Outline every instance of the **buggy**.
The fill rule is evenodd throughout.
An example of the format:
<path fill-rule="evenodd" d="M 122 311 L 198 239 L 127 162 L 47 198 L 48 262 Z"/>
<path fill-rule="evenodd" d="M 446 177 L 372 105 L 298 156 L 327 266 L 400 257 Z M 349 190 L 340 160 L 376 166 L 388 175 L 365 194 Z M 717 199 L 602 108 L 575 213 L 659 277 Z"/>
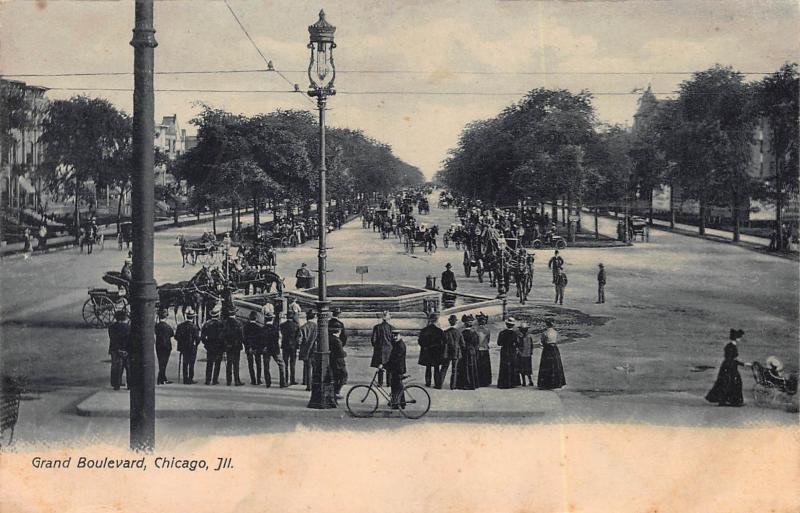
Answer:
<path fill-rule="evenodd" d="M 757 405 L 766 407 L 777 406 L 788 410 L 797 411 L 798 406 L 797 385 L 797 375 L 795 374 L 786 378 L 776 375 L 762 365 L 758 362 L 752 362 L 752 371 L 755 383 L 753 389 L 753 396 Z"/>
<path fill-rule="evenodd" d="M 103 281 L 109 284 L 117 286 L 117 290 L 112 290 L 105 288 L 90 288 L 88 291 L 89 298 L 84 302 L 82 309 L 82 316 L 85 323 L 95 328 L 107 328 L 114 320 L 115 311 L 124 310 L 129 313 L 128 290 L 128 281 L 121 276 L 119 272 L 109 271 L 103 277 Z"/>

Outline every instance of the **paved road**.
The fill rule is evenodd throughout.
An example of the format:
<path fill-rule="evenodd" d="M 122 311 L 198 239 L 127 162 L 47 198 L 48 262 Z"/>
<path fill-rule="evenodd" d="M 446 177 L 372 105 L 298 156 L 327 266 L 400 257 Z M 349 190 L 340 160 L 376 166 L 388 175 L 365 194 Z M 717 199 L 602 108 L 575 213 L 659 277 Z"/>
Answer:
<path fill-rule="evenodd" d="M 650 242 L 629 248 L 567 249 L 564 253 L 570 282 L 564 308 L 551 310 L 552 289 L 545 265 L 550 251 L 537 251 L 532 305 L 521 311 L 513 301 L 511 310 L 535 319 L 551 313 L 564 320 L 563 330 L 573 332 L 574 341 L 561 347 L 569 386 L 556 394 L 564 407 L 559 417 L 645 422 L 734 424 L 752 421 L 791 422 L 796 418 L 780 411 L 747 406 L 741 409 L 710 408 L 701 398 L 714 379 L 729 327 L 740 327 L 747 332 L 741 350 L 743 360 L 761 360 L 774 353 L 790 366 L 798 360 L 798 265 L 737 247 L 658 231 Z M 107 336 L 103 330 L 86 329 L 79 313 L 89 287 L 102 285 L 102 271 L 120 268 L 124 255 L 114 247 L 88 256 L 73 250 L 0 264 L 0 326 L 3 372 L 28 375 L 39 395 L 23 404 L 22 417 L 31 437 L 57 432 L 68 438 L 97 433 L 118 437 L 119 421 L 78 418 L 71 414 L 75 402 L 108 385 Z M 406 255 L 396 239 L 383 240 L 356 220 L 330 236 L 330 283 L 357 282 L 356 265 L 369 265 L 367 281 L 423 285 L 427 274 L 439 274 L 447 261 L 454 263 L 461 292 L 493 294 L 489 286 L 460 275 L 460 251 L 441 248 L 435 255 Z M 156 233 L 156 278 L 159 283 L 187 279 L 195 269 L 180 267 L 180 256 L 174 244 L 177 230 Z M 311 244 L 279 254 L 279 273 L 291 277 L 301 261 L 315 267 L 316 251 Z M 365 380 L 368 374 L 368 350 L 352 350 L 349 370 L 354 381 Z M 595 305 L 596 267 L 601 260 L 608 270 L 607 304 Z M 431 200 L 432 211 L 423 221 L 445 227 L 453 221 L 454 211 L 437 209 Z M 209 422 L 209 426 L 226 431 L 247 430 L 248 422 L 238 420 L 235 426 L 225 427 L 225 422 Z M 615 229 L 613 221 L 601 219 L 600 230 L 611 235 Z M 198 236 L 207 226 L 182 228 L 187 236 Z M 410 351 L 409 369 L 419 377 L 419 370 Z M 169 429 L 176 421 L 159 421 L 160 428 Z M 170 374 L 175 376 L 177 359 L 171 359 Z M 745 374 L 745 387 L 749 389 L 753 381 Z"/>

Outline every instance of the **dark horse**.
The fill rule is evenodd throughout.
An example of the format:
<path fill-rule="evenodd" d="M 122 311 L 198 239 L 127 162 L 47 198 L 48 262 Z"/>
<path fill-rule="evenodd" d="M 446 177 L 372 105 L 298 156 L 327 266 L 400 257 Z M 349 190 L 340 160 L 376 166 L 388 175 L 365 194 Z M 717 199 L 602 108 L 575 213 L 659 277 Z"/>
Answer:
<path fill-rule="evenodd" d="M 191 306 L 198 314 L 198 322 L 205 317 L 201 314 L 202 307 L 207 306 L 211 299 L 215 302 L 219 299 L 222 284 L 217 281 L 210 270 L 204 266 L 189 280 L 176 283 L 166 283 L 158 287 L 158 309 L 163 310 L 173 309 L 173 313 L 177 317 L 178 308 L 181 307 L 181 313 L 185 315 L 186 308 Z"/>
<path fill-rule="evenodd" d="M 232 288 L 246 291 L 252 285 L 256 292 L 271 293 L 273 284 L 275 284 L 277 293 L 282 297 L 284 285 L 283 278 L 273 271 L 268 269 L 261 269 L 254 267 L 245 267 L 239 268 L 223 261 L 223 269 L 214 268 L 212 271 L 215 281 L 226 283 Z M 227 266 L 227 274 L 225 271 Z"/>

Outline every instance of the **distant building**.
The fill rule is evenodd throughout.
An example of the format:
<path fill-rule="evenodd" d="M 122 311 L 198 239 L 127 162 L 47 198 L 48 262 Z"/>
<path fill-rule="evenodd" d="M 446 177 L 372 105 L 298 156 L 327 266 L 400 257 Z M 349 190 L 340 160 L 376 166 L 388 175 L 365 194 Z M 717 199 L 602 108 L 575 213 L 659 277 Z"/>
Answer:
<path fill-rule="evenodd" d="M 751 143 L 751 158 L 747 173 L 753 178 L 764 181 L 774 179 L 775 171 L 775 157 L 769 142 L 769 123 L 766 119 L 760 118 L 754 130 L 753 139 Z M 653 194 L 654 211 L 669 210 L 670 195 L 676 209 L 686 214 L 699 214 L 699 204 L 692 200 L 683 200 L 680 189 L 676 186 L 674 194 L 668 185 L 654 189 Z M 631 133 L 635 135 L 649 127 L 658 109 L 666 100 L 657 100 L 649 85 L 639 100 L 639 106 L 635 114 Z M 750 201 L 751 220 L 758 220 L 775 219 L 775 208 L 758 202 Z M 709 215 L 723 217 L 731 215 L 729 207 L 716 207 L 710 206 Z"/>
<path fill-rule="evenodd" d="M 186 151 L 186 130 L 180 128 L 176 113 L 171 116 L 163 116 L 161 123 L 156 123 L 154 138 L 154 146 L 162 151 L 170 161 L 174 160 Z M 155 183 L 163 186 L 169 183 L 174 183 L 175 179 L 167 171 L 167 167 L 162 165 L 155 168 Z"/>
<path fill-rule="evenodd" d="M 33 177 L 43 158 L 43 148 L 39 140 L 42 129 L 42 123 L 47 110 L 48 100 L 45 95 L 48 88 L 26 84 L 20 81 L 0 79 L 0 88 L 2 88 L 2 101 L 6 103 L 5 108 L 10 109 L 9 118 L 14 120 L 9 128 L 8 137 L 4 136 L 0 139 L 0 198 L 4 206 L 21 208 L 25 207 L 36 208 L 41 204 L 42 188 Z"/>

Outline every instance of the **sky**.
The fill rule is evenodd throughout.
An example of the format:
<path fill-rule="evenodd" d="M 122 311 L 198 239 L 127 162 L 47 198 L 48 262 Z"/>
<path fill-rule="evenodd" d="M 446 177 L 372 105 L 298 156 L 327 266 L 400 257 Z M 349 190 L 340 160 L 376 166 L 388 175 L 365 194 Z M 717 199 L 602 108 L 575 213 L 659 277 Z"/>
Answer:
<path fill-rule="evenodd" d="M 336 96 L 329 100 L 328 125 L 353 128 L 392 146 L 396 154 L 431 177 L 438 170 L 467 122 L 492 117 L 535 87 L 565 88 L 577 92 L 585 88 L 592 92 L 599 122 L 631 124 L 640 89 L 650 85 L 659 98 L 669 97 L 690 74 L 718 64 L 729 65 L 755 80 L 789 62 L 800 61 L 800 4 L 796 1 L 657 1 L 414 0 L 281 0 L 156 0 L 156 71 L 262 70 L 254 73 L 156 75 L 156 119 L 173 113 L 190 134 L 195 132 L 189 122 L 202 103 L 247 115 L 279 109 L 317 110 L 314 103 L 303 94 L 291 92 L 294 82 L 307 91 L 308 26 L 317 20 L 319 8 L 324 8 L 329 22 L 336 26 Z M 16 75 L 107 72 L 128 73 L 132 70 L 133 1 L 0 0 L 0 75 L 51 88 L 49 98 L 67 98 L 76 94 L 104 97 L 128 113 L 132 112 L 132 75 L 51 77 Z M 230 5 L 261 51 L 287 79 L 270 71 L 229 11 Z M 214 90 L 259 92 L 162 91 L 166 89 Z"/>

